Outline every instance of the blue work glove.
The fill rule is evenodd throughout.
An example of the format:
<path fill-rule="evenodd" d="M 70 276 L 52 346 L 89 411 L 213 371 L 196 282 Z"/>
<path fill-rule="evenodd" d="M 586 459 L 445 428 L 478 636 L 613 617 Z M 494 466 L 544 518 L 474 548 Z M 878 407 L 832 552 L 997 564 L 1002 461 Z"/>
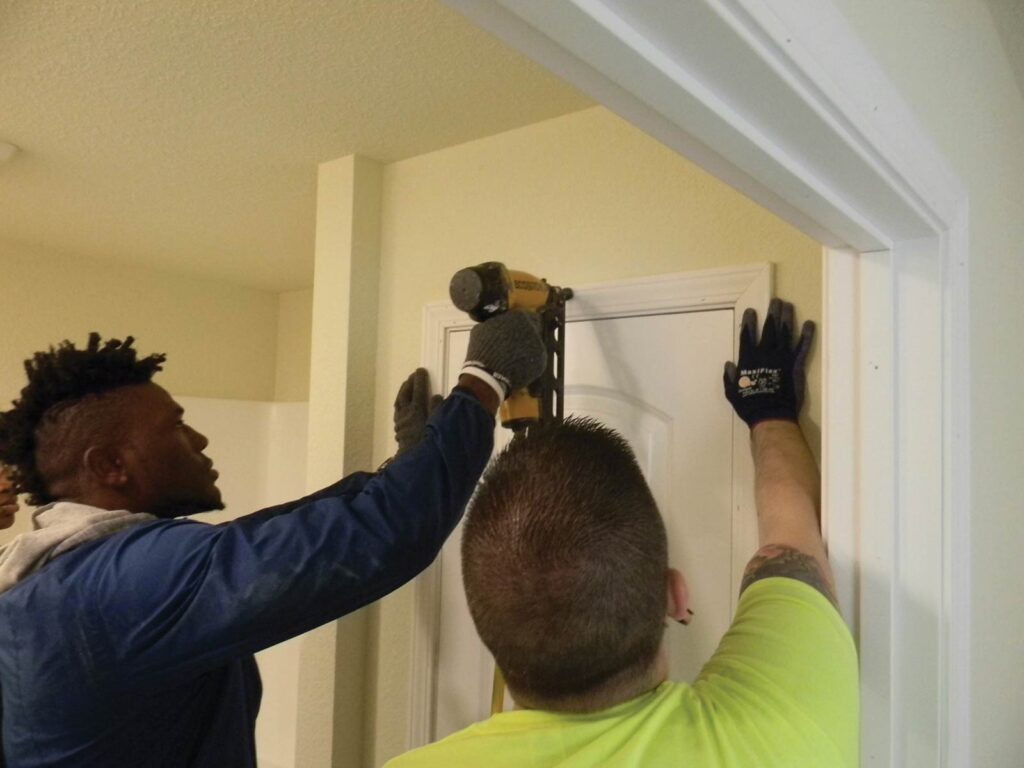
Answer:
<path fill-rule="evenodd" d="M 774 298 L 770 303 L 760 340 L 757 340 L 757 312 L 752 309 L 745 310 L 741 325 L 738 365 L 731 362 L 725 363 L 724 378 L 725 394 L 739 417 L 751 427 L 759 422 L 772 419 L 797 421 L 803 402 L 806 382 L 805 361 L 814 337 L 815 325 L 811 320 L 804 323 L 799 340 L 794 347 L 792 340 L 794 313 L 792 304 Z"/>

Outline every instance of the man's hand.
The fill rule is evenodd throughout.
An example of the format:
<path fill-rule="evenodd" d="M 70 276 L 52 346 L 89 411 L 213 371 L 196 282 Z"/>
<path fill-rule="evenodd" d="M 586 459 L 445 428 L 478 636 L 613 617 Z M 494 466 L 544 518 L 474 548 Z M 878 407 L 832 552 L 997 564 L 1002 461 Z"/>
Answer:
<path fill-rule="evenodd" d="M 494 390 L 500 403 L 511 393 L 528 385 L 543 375 L 547 365 L 547 352 L 540 334 L 540 318 L 534 313 L 521 310 L 512 310 L 477 324 L 471 331 L 467 356 L 460 374 L 472 376 L 485 382 Z"/>
<path fill-rule="evenodd" d="M 0 466 L 0 530 L 8 528 L 12 526 L 14 522 L 16 513 L 19 509 L 16 490 L 5 469 Z"/>
<path fill-rule="evenodd" d="M 774 419 L 796 422 L 803 402 L 806 378 L 804 364 L 813 339 L 815 327 L 812 321 L 805 321 L 799 340 L 794 348 L 792 341 L 794 318 L 793 305 L 778 299 L 772 299 L 759 342 L 757 338 L 757 315 L 754 309 L 746 309 L 742 320 L 738 366 L 730 361 L 725 364 L 724 381 L 726 396 L 739 417 L 751 427 L 762 421 Z"/>
<path fill-rule="evenodd" d="M 424 437 L 426 424 L 434 410 L 439 406 L 443 399 L 440 395 L 431 396 L 431 392 L 428 372 L 422 368 L 417 368 L 400 387 L 394 403 L 394 432 L 398 447 L 396 457 L 401 455 L 419 443 Z"/>

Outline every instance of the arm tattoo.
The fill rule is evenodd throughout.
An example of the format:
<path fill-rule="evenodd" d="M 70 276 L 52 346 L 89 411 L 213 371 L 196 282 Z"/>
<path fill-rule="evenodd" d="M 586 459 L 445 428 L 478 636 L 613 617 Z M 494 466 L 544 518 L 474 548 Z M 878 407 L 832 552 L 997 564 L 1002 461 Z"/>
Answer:
<path fill-rule="evenodd" d="M 743 576 L 740 593 L 756 581 L 771 577 L 787 577 L 806 583 L 822 593 L 833 605 L 837 605 L 837 601 L 821 571 L 816 559 L 792 547 L 771 544 L 762 547 L 748 563 Z"/>

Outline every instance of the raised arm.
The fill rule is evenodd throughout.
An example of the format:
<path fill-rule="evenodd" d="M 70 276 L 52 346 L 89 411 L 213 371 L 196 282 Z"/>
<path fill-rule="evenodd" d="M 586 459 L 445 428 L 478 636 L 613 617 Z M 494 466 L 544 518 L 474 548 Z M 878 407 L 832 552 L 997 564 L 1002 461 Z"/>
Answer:
<path fill-rule="evenodd" d="M 755 487 L 758 515 L 760 548 L 745 569 L 741 590 L 758 580 L 772 576 L 783 576 L 798 579 L 818 589 L 835 604 L 833 577 L 820 531 L 820 493 L 818 469 L 797 423 L 784 421 L 765 421 L 754 426 L 751 433 L 755 470 Z"/>
<path fill-rule="evenodd" d="M 797 422 L 803 399 L 805 380 L 804 362 L 814 336 L 814 325 L 809 321 L 804 324 L 799 340 L 793 345 L 793 306 L 775 298 L 771 303 L 761 336 L 757 340 L 756 311 L 749 309 L 745 312 L 741 330 L 739 364 L 727 363 L 725 370 L 725 392 L 737 413 L 751 428 L 751 444 L 755 467 L 755 485 L 760 547 L 745 569 L 741 591 L 758 580 L 775 576 L 793 578 L 811 585 L 835 604 L 833 579 L 820 531 L 820 482 L 818 469 Z"/>
<path fill-rule="evenodd" d="M 858 765 L 858 677 L 856 649 L 849 631 L 835 607 L 832 577 L 819 527 L 819 473 L 796 420 L 803 401 L 805 359 L 813 339 L 814 325 L 805 322 L 799 340 L 793 345 L 793 306 L 773 299 L 759 340 L 756 314 L 750 309 L 743 316 L 738 364 L 725 364 L 725 395 L 751 430 L 760 548 L 748 564 L 741 584 L 741 597 L 731 626 L 693 687 L 709 709 L 727 713 L 751 735 L 751 753 L 740 758 L 737 764 L 817 765 L 854 767 Z"/>
<path fill-rule="evenodd" d="M 126 585 L 124 590 L 111 592 L 112 603 L 87 612 L 104 623 L 93 634 L 117 638 L 118 666 L 136 674 L 121 679 L 173 680 L 187 670 L 209 668 L 229 659 L 273 645 L 371 603 L 407 582 L 430 564 L 458 521 L 493 448 L 494 412 L 509 390 L 526 385 L 543 373 L 548 357 L 534 320 L 520 312 L 509 312 L 475 326 L 470 336 L 470 356 L 457 388 L 430 414 L 433 404 L 425 371 L 412 374 L 396 400 L 396 426 L 401 454 L 382 471 L 350 477 L 302 499 L 214 527 L 186 521 L 134 528 L 98 567 L 101 577 Z M 127 635 L 139 641 L 132 643 L 119 640 Z"/>

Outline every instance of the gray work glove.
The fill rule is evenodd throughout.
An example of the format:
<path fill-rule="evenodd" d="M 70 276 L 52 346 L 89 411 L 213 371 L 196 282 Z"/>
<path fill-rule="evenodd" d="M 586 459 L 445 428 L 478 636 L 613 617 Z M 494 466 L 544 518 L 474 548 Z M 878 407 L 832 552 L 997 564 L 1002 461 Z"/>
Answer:
<path fill-rule="evenodd" d="M 527 386 L 543 375 L 547 365 L 547 352 L 541 336 L 541 323 L 538 314 L 522 310 L 511 310 L 477 324 L 471 331 L 467 356 L 462 371 L 471 374 L 480 371 L 496 381 L 504 391 L 503 399 L 512 392 Z"/>
<path fill-rule="evenodd" d="M 418 368 L 407 378 L 398 391 L 394 404 L 394 432 L 398 447 L 396 457 L 401 455 L 419 443 L 424 437 L 426 424 L 435 409 L 439 406 L 443 399 L 440 395 L 431 396 L 431 392 L 428 372 L 423 368 Z"/>
<path fill-rule="evenodd" d="M 757 338 L 757 312 L 752 309 L 745 310 L 741 325 L 738 365 L 731 362 L 725 363 L 724 378 L 725 394 L 738 416 L 751 427 L 764 420 L 777 419 L 797 421 L 803 402 L 805 390 L 805 362 L 814 337 L 815 325 L 811 320 L 804 323 L 798 341 L 793 343 L 794 313 L 792 304 L 772 298 L 760 339 Z"/>

